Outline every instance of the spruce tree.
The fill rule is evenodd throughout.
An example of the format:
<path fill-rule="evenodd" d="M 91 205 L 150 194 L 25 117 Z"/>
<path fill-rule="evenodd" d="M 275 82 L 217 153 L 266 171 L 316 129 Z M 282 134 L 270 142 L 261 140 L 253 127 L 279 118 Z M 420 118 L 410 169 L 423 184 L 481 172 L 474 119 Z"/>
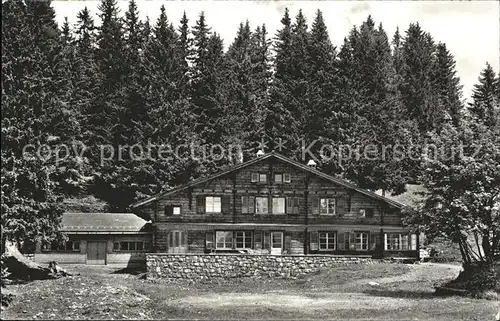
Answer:
<path fill-rule="evenodd" d="M 462 95 L 460 81 L 456 74 L 456 63 L 453 56 L 446 47 L 445 43 L 439 43 L 436 48 L 435 68 L 433 68 L 433 82 L 439 96 L 440 104 L 443 108 L 447 118 L 450 117 L 454 126 L 458 126 L 461 118 L 461 112 L 463 107 L 461 99 Z"/>
<path fill-rule="evenodd" d="M 423 31 L 418 23 L 410 25 L 406 33 L 402 48 L 402 54 L 404 62 L 404 66 L 402 72 L 402 81 L 400 85 L 400 89 L 403 100 L 411 119 L 417 120 L 420 131 L 423 133 L 434 130 L 442 123 L 444 115 L 433 80 L 433 70 L 435 66 L 434 54 L 435 52 L 435 44 L 431 36 L 427 33 Z"/>
<path fill-rule="evenodd" d="M 303 113 L 301 113 L 302 104 L 305 99 L 302 95 L 304 94 L 307 83 L 305 76 L 307 68 L 306 64 L 303 60 L 307 51 L 308 38 L 306 21 L 302 13 L 299 13 L 294 24 L 291 21 L 287 8 L 281 21 L 283 27 L 277 33 L 274 46 L 275 50 L 275 72 L 270 90 L 270 101 L 268 110 L 266 111 L 265 130 L 265 139 L 270 142 L 267 146 L 272 149 L 277 145 L 279 140 L 286 142 L 285 146 L 288 150 L 277 150 L 291 157 L 296 157 L 299 153 L 300 143 L 303 138 L 303 127 L 305 120 Z"/>
<path fill-rule="evenodd" d="M 468 109 L 473 119 L 488 126 L 493 126 L 496 124 L 500 123 L 500 80 L 499 82 L 500 74 L 497 78 L 493 69 L 489 63 L 486 63 L 486 67 L 482 70 L 478 79 L 478 83 L 474 85 L 472 96 L 472 101 L 469 105 Z"/>
<path fill-rule="evenodd" d="M 340 91 L 345 89 L 341 87 L 338 70 L 338 65 L 335 48 L 331 43 L 323 17 L 322 12 L 318 10 L 311 28 L 307 57 L 310 70 L 307 75 L 309 103 L 305 106 L 304 112 L 306 116 L 304 124 L 305 131 L 304 135 L 307 141 L 311 142 L 315 140 L 336 144 L 340 143 L 344 138 L 342 132 L 342 127 L 347 124 L 347 116 L 342 106 L 337 99 L 341 95 Z M 318 152 L 317 148 L 313 148 L 314 152 Z"/>
<path fill-rule="evenodd" d="M 97 80 L 99 85 L 92 108 L 88 114 L 88 121 L 93 125 L 90 145 L 92 157 L 92 165 L 99 169 L 94 177 L 94 183 L 92 191 L 97 197 L 109 202 L 112 210 L 124 211 L 127 205 L 124 199 L 124 186 L 119 181 L 124 178 L 117 175 L 123 165 L 118 162 L 118 150 L 121 146 L 126 148 L 126 140 L 123 135 L 123 121 L 126 109 L 124 90 L 125 76 L 127 71 L 126 58 L 126 49 L 123 22 L 120 16 L 116 0 L 102 0 L 98 7 L 101 24 L 98 29 L 97 38 L 96 62 L 98 67 Z M 102 146 L 108 146 L 109 152 L 114 151 L 111 160 L 101 159 Z M 122 156 L 127 157 L 129 150 L 124 150 Z M 128 199 L 133 199 L 133 195 L 126 193 Z"/>
<path fill-rule="evenodd" d="M 69 170 L 67 163 L 60 163 L 56 156 L 63 156 L 55 152 L 36 154 L 43 145 L 54 151 L 55 144 L 69 145 L 77 133 L 78 127 L 75 121 L 75 114 L 71 107 L 72 84 L 66 68 L 69 57 L 65 53 L 60 31 L 55 21 L 55 14 L 49 2 L 31 1 L 6 1 L 2 6 L 2 123 L 1 148 L 2 170 L 2 214 L 1 218 L 2 242 L 11 241 L 15 242 L 24 249 L 35 242 L 49 242 L 61 236 L 58 231 L 62 209 L 59 203 L 58 186 L 58 172 Z"/>
<path fill-rule="evenodd" d="M 220 36 L 211 32 L 205 21 L 205 16 L 202 11 L 192 31 L 193 35 L 194 52 L 191 71 L 192 78 L 191 83 L 191 100 L 194 114 L 196 118 L 195 126 L 195 130 L 204 140 L 201 144 L 207 144 L 209 147 L 218 144 L 223 143 L 226 127 L 223 121 L 225 116 L 226 104 L 226 95 L 224 87 L 227 67 L 223 51 L 223 44 Z"/>

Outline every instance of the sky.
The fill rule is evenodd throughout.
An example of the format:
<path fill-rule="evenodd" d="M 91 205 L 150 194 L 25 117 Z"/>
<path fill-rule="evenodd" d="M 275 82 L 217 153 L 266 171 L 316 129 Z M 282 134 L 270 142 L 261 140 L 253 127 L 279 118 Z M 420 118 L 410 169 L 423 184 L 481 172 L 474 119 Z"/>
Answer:
<path fill-rule="evenodd" d="M 226 47 L 233 41 L 239 23 L 249 20 L 252 29 L 265 23 L 271 37 L 275 35 L 276 31 L 281 28 L 280 21 L 285 9 L 289 8 L 293 19 L 301 8 L 310 26 L 317 9 L 322 11 L 332 43 L 339 48 L 353 25 L 359 26 L 370 14 L 377 24 L 381 23 L 391 39 L 398 26 L 403 36 L 410 23 L 418 22 L 424 30 L 430 33 L 437 42 L 444 42 L 455 57 L 457 73 L 463 86 L 463 99 L 469 99 L 474 85 L 477 81 L 480 72 L 488 61 L 498 73 L 500 69 L 500 2 L 484 0 L 476 1 L 262 1 L 180 1 L 136 0 L 142 20 L 149 16 L 151 22 L 156 21 L 162 4 L 164 3 L 169 20 L 178 26 L 184 10 L 192 27 L 201 11 L 205 12 L 207 24 L 223 38 Z M 97 7 L 100 1 L 81 1 L 54 1 L 53 6 L 56 12 L 56 18 L 61 25 L 66 15 L 71 24 L 76 23 L 76 14 L 86 6 L 95 17 L 98 11 Z M 128 1 L 118 1 L 122 16 L 127 9 Z M 99 23 L 97 16 L 94 20 Z"/>

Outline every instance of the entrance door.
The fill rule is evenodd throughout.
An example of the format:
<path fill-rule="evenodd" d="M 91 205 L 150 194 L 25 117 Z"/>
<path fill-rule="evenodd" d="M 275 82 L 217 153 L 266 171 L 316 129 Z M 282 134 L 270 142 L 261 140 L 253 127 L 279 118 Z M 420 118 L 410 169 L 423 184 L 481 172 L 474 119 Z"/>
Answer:
<path fill-rule="evenodd" d="M 283 232 L 271 232 L 271 254 L 276 255 L 280 255 L 282 254 L 283 242 Z"/>
<path fill-rule="evenodd" d="M 86 263 L 92 265 L 105 265 L 106 263 L 107 242 L 93 242 L 91 241 L 87 243 L 87 259 Z"/>
<path fill-rule="evenodd" d="M 187 251 L 187 239 L 186 241 L 187 236 L 185 231 L 170 231 L 169 234 L 168 249 L 168 253 L 186 253 Z"/>

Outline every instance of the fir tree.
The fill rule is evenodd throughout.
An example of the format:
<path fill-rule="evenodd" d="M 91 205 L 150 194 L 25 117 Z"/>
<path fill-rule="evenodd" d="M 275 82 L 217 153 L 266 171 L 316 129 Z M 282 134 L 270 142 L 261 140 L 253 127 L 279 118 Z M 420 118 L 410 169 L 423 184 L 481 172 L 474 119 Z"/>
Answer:
<path fill-rule="evenodd" d="M 299 148 L 302 137 L 302 128 L 304 121 L 303 116 L 299 110 L 302 98 L 301 96 L 304 92 L 305 78 L 301 78 L 307 66 L 297 66 L 293 65 L 305 57 L 298 57 L 296 53 L 304 53 L 307 49 L 307 27 L 305 20 L 301 12 L 297 17 L 296 23 L 292 25 L 288 10 L 287 8 L 281 21 L 283 27 L 278 32 L 276 37 L 274 46 L 275 50 L 275 61 L 274 59 L 275 72 L 270 90 L 270 98 L 269 107 L 266 112 L 265 127 L 265 135 L 267 140 L 272 143 L 267 145 L 272 148 L 279 139 L 287 143 L 288 148 Z M 293 157 L 298 154 L 298 150 L 280 151 Z"/>
<path fill-rule="evenodd" d="M 416 24 L 410 24 L 403 43 L 402 50 L 404 65 L 402 72 L 402 81 L 400 87 L 402 98 L 410 118 L 416 120 L 422 133 L 436 129 L 442 122 L 444 114 L 433 82 L 433 69 L 435 65 L 434 59 L 435 45 L 431 36 L 422 30 L 418 23 Z"/>
<path fill-rule="evenodd" d="M 489 126 L 493 126 L 500 122 L 500 79 L 500 75 L 495 78 L 495 72 L 488 62 L 485 67 L 481 72 L 478 81 L 479 83 L 474 85 L 472 97 L 472 101 L 469 105 L 469 110 L 473 118 L 477 121 Z"/>
<path fill-rule="evenodd" d="M 12 241 L 23 247 L 37 241 L 51 241 L 60 236 L 58 229 L 62 212 L 59 202 L 57 174 L 61 165 L 56 159 L 57 153 L 45 154 L 39 157 L 36 152 L 42 145 L 54 147 L 54 143 L 67 144 L 73 139 L 78 129 L 74 120 L 75 115 L 70 105 L 70 97 L 73 89 L 66 70 L 64 69 L 67 57 L 64 53 L 60 32 L 54 19 L 55 14 L 49 2 L 31 1 L 22 2 L 8 1 L 2 4 L 2 123 L 1 148 L 2 170 L 2 211 L 1 224 L 3 245 L 7 240 Z"/>
<path fill-rule="evenodd" d="M 443 108 L 445 113 L 447 113 L 446 117 L 451 117 L 452 123 L 457 127 L 460 121 L 462 108 L 463 108 L 461 98 L 462 95 L 460 81 L 456 74 L 456 63 L 453 55 L 449 52 L 444 43 L 439 43 L 436 48 L 436 59 L 433 77 L 434 86 L 438 93 L 442 108 Z"/>

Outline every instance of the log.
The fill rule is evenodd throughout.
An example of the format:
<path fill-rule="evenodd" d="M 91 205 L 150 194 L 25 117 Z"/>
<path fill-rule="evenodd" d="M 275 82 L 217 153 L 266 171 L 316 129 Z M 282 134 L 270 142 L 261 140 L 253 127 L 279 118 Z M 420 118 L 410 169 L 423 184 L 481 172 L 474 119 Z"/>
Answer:
<path fill-rule="evenodd" d="M 53 279 L 69 275 L 66 271 L 58 266 L 56 262 L 51 262 L 48 268 L 42 266 L 28 259 L 21 253 L 13 243 L 8 242 L 5 247 L 5 251 L 2 255 L 2 260 L 4 265 L 9 273 L 8 277 L 9 279 L 24 280 L 28 281 L 31 280 L 36 280 Z"/>

